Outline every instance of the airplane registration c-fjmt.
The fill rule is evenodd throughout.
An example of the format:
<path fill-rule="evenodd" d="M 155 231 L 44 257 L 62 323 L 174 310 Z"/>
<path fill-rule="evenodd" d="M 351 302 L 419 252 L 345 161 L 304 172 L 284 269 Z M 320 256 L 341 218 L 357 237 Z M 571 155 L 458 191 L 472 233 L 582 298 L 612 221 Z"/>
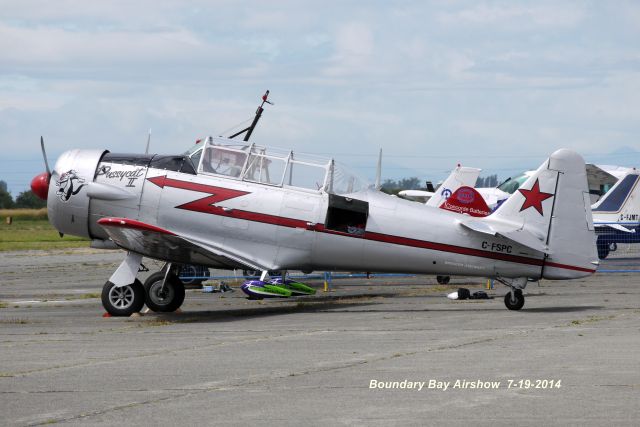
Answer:
<path fill-rule="evenodd" d="M 210 137 L 180 155 L 118 154 L 103 150 L 74 149 L 62 154 L 52 170 L 35 177 L 31 185 L 34 192 L 47 200 L 49 220 L 60 233 L 89 237 L 95 246 L 116 246 L 128 252 L 123 262 L 104 285 L 101 302 L 110 314 L 123 316 L 141 310 L 144 304 L 155 311 L 176 311 L 186 296 L 177 272 L 181 264 L 198 264 L 214 268 L 258 270 L 264 272 L 261 279 L 242 286 L 253 298 L 297 294 L 287 280 L 271 283 L 264 282 L 268 270 L 332 271 L 342 270 L 491 277 L 512 289 L 504 296 L 507 309 L 518 310 L 525 304 L 522 291 L 530 280 L 580 278 L 594 273 L 598 262 L 584 159 L 569 149 L 556 150 L 520 188 L 488 217 L 475 217 L 389 196 L 366 184 L 337 161 L 228 139 Z M 136 278 L 143 256 L 168 262 L 164 269 L 148 278 L 144 285 Z M 298 295 L 305 293 L 304 285 L 300 284 Z"/>

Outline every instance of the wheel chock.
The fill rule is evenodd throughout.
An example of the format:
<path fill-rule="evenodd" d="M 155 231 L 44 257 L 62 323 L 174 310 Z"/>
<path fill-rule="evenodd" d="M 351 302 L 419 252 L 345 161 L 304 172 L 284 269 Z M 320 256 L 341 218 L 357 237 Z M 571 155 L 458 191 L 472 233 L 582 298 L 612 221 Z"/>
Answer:
<path fill-rule="evenodd" d="M 113 316 L 110 313 L 106 312 L 104 313 L 103 313 L 102 317 L 105 318 L 109 318 Z"/>

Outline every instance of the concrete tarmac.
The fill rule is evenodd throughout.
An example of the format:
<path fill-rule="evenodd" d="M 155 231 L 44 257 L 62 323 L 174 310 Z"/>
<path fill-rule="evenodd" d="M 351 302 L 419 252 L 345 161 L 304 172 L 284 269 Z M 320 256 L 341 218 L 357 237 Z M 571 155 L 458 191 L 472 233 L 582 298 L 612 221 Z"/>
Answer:
<path fill-rule="evenodd" d="M 247 301 L 241 291 L 207 294 L 194 290 L 188 291 L 182 314 L 151 314 L 129 318 L 102 318 L 104 311 L 96 295 L 124 255 L 120 252 L 68 250 L 0 253 L 0 425 L 84 424 L 89 425 L 456 425 L 638 425 L 640 418 L 640 286 L 637 273 L 598 274 L 579 281 L 531 283 L 526 290 L 526 305 L 520 312 L 508 311 L 503 304 L 504 286 L 488 292 L 496 299 L 454 302 L 444 297 L 462 285 L 474 290 L 483 288 L 483 279 L 455 278 L 449 286 L 437 285 L 431 276 L 335 280 L 331 292 L 295 299 Z"/>

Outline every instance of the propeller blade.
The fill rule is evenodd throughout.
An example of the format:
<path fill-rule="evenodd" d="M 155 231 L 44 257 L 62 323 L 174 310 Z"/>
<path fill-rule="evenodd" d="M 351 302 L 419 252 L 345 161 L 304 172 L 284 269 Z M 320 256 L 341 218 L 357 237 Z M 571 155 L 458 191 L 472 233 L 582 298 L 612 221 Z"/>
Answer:
<path fill-rule="evenodd" d="M 382 149 L 380 149 L 379 154 L 376 172 L 375 188 L 376 190 L 380 190 L 381 186 L 381 177 L 382 157 Z"/>
<path fill-rule="evenodd" d="M 49 166 L 45 149 L 44 141 L 42 135 L 41 138 L 41 148 L 43 156 L 47 174 L 50 176 L 51 176 L 51 171 Z"/>
<path fill-rule="evenodd" d="M 145 154 L 148 154 L 149 152 L 150 143 L 151 137 L 151 129 L 150 127 L 148 134 L 148 138 L 145 151 Z"/>

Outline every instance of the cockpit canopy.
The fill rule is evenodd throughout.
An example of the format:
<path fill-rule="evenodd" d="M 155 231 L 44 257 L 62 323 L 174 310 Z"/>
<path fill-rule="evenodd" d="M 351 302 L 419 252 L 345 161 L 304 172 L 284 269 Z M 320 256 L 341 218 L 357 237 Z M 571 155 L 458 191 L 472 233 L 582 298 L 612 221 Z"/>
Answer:
<path fill-rule="evenodd" d="M 186 153 L 197 168 L 198 173 L 207 174 L 273 186 L 288 187 L 316 192 L 326 192 L 334 194 L 350 194 L 364 190 L 369 186 L 367 182 L 333 159 L 298 153 L 291 151 L 245 143 L 222 138 L 209 138 L 205 142 L 197 144 Z"/>

